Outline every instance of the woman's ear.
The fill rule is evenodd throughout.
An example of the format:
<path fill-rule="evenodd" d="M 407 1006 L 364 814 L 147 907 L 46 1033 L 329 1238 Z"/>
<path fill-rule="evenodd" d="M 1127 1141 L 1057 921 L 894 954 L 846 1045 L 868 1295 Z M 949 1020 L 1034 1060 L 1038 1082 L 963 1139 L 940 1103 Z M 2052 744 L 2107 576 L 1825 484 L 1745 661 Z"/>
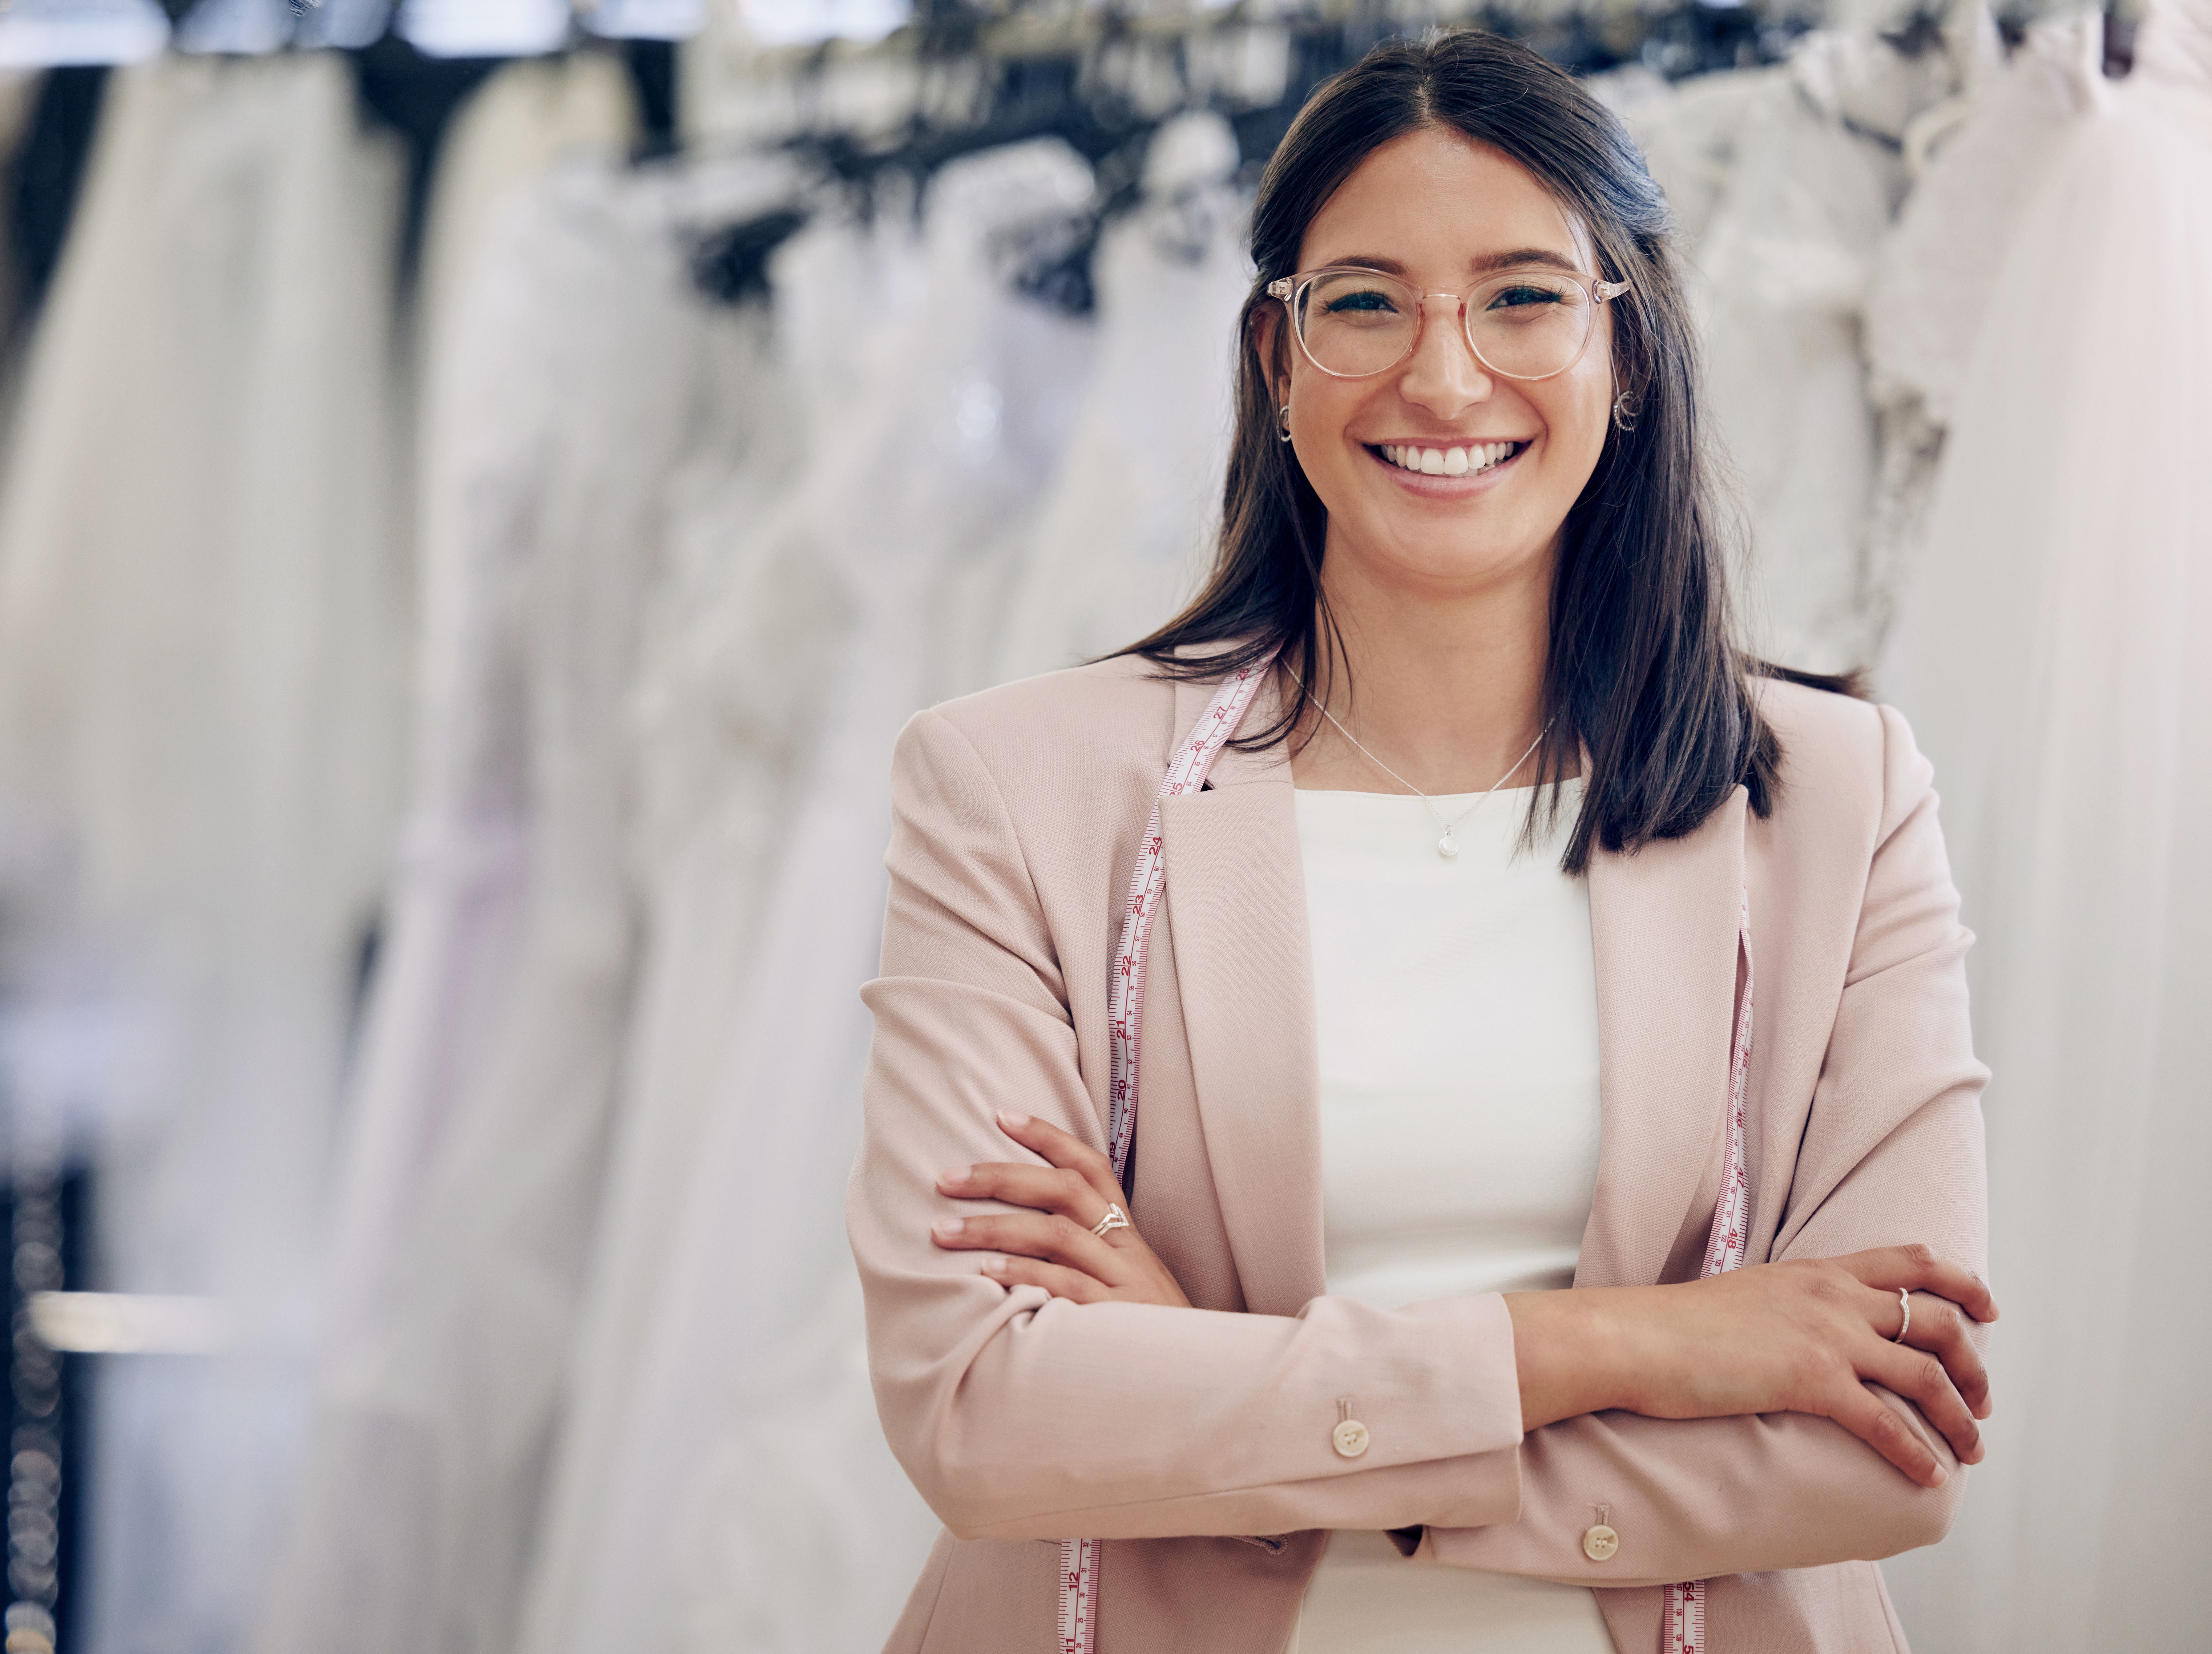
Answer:
<path fill-rule="evenodd" d="M 1279 310 L 1271 304 L 1254 316 L 1251 337 L 1256 366 L 1275 405 L 1280 407 L 1289 394 L 1289 372 L 1282 354 L 1280 329 L 1283 319 Z"/>

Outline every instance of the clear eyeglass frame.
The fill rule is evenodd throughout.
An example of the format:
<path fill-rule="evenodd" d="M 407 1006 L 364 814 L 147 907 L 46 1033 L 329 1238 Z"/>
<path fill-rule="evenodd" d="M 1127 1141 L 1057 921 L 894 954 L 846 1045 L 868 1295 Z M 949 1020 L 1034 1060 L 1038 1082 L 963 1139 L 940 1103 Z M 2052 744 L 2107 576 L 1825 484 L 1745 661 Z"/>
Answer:
<path fill-rule="evenodd" d="M 1547 271 L 1543 273 L 1565 279 L 1588 293 L 1592 302 L 1584 313 L 1583 334 L 1570 358 L 1558 368 L 1539 374 L 1517 374 L 1498 367 L 1484 352 L 1475 338 L 1470 301 L 1480 289 L 1510 282 L 1517 271 L 1494 272 L 1455 292 L 1422 292 L 1398 278 L 1361 266 L 1324 266 L 1269 282 L 1266 293 L 1285 304 L 1292 333 L 1305 357 L 1318 372 L 1339 380 L 1366 379 L 1395 370 L 1416 353 L 1426 327 L 1429 300 L 1444 297 L 1456 301 L 1461 333 L 1472 355 L 1490 372 L 1520 383 L 1540 382 L 1571 370 L 1587 352 L 1599 307 L 1630 291 L 1630 283 L 1607 281 L 1577 271 Z M 1391 283 L 1413 295 L 1416 324 L 1402 354 L 1386 365 L 1357 374 L 1330 369 L 1316 357 L 1305 337 L 1304 294 L 1316 281 L 1332 276 L 1358 276 Z"/>

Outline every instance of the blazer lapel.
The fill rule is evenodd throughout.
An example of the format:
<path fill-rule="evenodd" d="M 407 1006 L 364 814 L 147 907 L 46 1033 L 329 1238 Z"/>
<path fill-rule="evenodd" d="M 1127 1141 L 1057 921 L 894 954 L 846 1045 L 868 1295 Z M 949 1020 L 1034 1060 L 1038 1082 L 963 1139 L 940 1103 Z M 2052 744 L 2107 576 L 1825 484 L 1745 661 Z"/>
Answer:
<path fill-rule="evenodd" d="M 1169 928 L 1206 1151 L 1247 1308 L 1257 1313 L 1292 1314 L 1324 1290 L 1317 1052 L 1302 863 L 1288 759 L 1280 746 L 1256 756 L 1226 749 L 1214 764 L 1211 788 L 1165 802 L 1162 810 Z M 1212 691 L 1208 685 L 1180 685 L 1176 709 L 1179 731 L 1196 722 Z M 1260 728 L 1274 713 L 1264 695 L 1247 715 L 1246 727 Z"/>
<path fill-rule="evenodd" d="M 1656 842 L 1630 855 L 1596 851 L 1588 875 L 1599 1014 L 1602 1121 L 1598 1182 L 1575 1279 L 1578 1286 L 1646 1284 L 1697 1274 L 1723 1165 L 1744 872 L 1745 791 L 1740 787 L 1697 831 L 1682 839 Z"/>

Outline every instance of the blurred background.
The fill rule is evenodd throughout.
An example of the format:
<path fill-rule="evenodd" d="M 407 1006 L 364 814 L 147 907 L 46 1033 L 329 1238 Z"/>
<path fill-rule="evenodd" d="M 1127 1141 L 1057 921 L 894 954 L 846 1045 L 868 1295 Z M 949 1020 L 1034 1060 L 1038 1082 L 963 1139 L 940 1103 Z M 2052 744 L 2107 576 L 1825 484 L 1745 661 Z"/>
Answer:
<path fill-rule="evenodd" d="M 1675 207 L 1708 340 L 1711 408 L 1749 532 L 1744 583 L 1759 647 L 1794 666 L 1868 669 L 1933 755 L 1968 922 L 1993 1160 L 1998 1413 L 1957 1530 L 1886 1572 L 1921 1654 L 2206 1648 L 2212 1609 L 2194 1495 L 2212 1462 L 2204 1405 L 2212 1007 L 2212 0 L 1994 13 L 1975 0 L 17 0 L 0 4 L 0 1148 L 10 1224 L 6 1654 L 720 1654 L 878 1648 L 935 1529 L 877 1433 L 841 1210 L 880 910 L 889 744 L 916 708 L 1126 643 L 1170 613 L 1203 559 L 1226 441 L 1231 325 L 1250 280 L 1240 235 L 1255 176 L 1310 88 L 1382 38 L 1477 21 L 1583 74 L 1637 131 Z"/>

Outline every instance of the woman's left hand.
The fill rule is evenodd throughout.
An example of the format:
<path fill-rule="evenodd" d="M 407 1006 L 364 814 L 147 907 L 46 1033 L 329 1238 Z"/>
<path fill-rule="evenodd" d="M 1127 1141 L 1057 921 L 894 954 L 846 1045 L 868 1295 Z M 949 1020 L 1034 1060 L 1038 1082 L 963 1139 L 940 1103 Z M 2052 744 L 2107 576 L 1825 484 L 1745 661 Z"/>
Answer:
<path fill-rule="evenodd" d="M 1133 1225 L 1112 1226 L 1103 1237 L 1094 1231 L 1110 1209 L 1124 1213 L 1125 1198 L 1105 1156 L 1063 1130 L 1024 1114 L 1000 1113 L 997 1122 L 1009 1137 L 1049 1164 L 981 1163 L 945 1174 L 938 1179 L 939 1192 L 959 1200 L 992 1200 L 1027 1210 L 945 1219 L 932 1225 L 933 1240 L 942 1249 L 990 1251 L 982 1266 L 985 1274 L 1006 1286 L 1034 1285 L 1075 1303 L 1126 1302 L 1191 1307 L 1176 1280 Z"/>

